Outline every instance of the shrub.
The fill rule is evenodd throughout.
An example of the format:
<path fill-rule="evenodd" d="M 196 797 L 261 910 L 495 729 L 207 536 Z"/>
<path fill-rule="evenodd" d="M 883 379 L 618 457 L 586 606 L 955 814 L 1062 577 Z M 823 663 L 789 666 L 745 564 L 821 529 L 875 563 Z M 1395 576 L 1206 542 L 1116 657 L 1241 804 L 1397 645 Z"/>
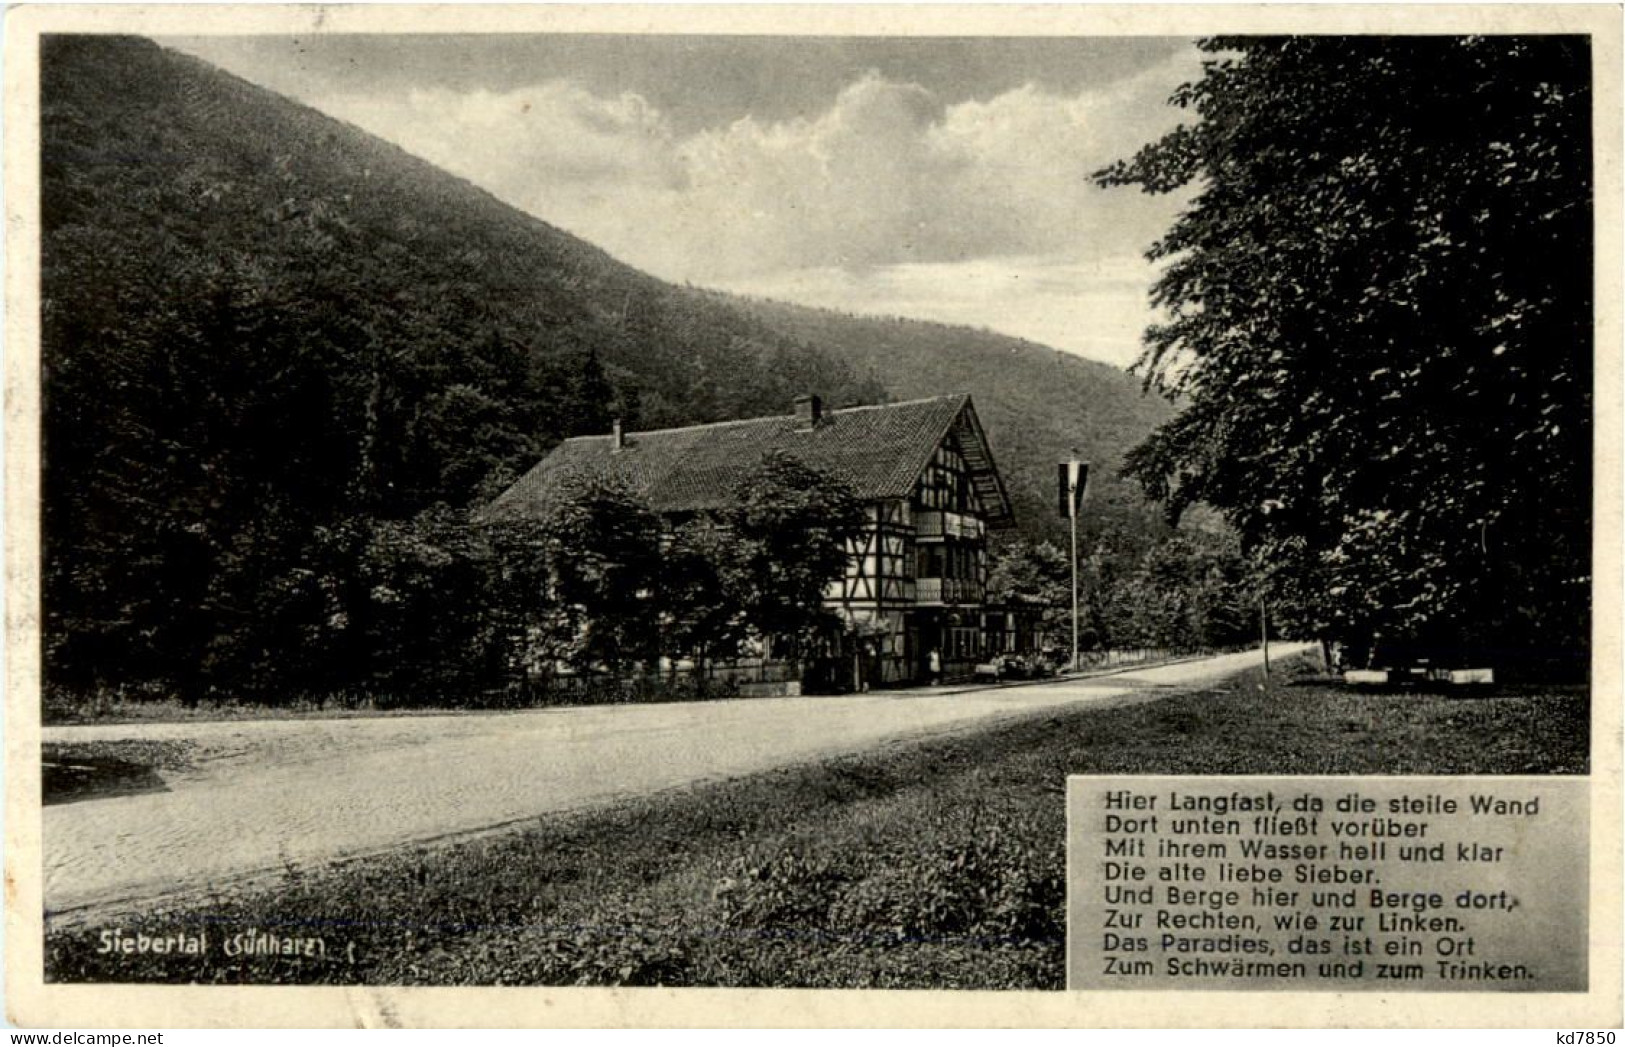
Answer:
<path fill-rule="evenodd" d="M 725 928 L 798 933 L 822 930 L 828 926 L 830 912 L 846 880 L 829 853 L 802 846 L 782 846 L 775 849 L 753 848 L 723 865 L 712 894 L 721 926 Z"/>

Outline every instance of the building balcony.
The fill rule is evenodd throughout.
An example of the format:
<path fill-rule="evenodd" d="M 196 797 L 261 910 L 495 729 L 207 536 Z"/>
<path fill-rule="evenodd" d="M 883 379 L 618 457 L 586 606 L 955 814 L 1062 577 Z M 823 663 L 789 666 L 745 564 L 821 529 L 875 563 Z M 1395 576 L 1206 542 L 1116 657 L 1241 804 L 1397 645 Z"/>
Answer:
<path fill-rule="evenodd" d="M 963 579 L 931 578 L 918 578 L 915 583 L 915 604 L 920 605 L 940 605 L 979 604 L 984 601 L 983 587 L 979 582 Z"/>
<path fill-rule="evenodd" d="M 961 539 L 981 539 L 984 535 L 984 526 L 981 518 L 953 511 L 917 511 L 914 518 L 916 539 L 956 538 Z"/>

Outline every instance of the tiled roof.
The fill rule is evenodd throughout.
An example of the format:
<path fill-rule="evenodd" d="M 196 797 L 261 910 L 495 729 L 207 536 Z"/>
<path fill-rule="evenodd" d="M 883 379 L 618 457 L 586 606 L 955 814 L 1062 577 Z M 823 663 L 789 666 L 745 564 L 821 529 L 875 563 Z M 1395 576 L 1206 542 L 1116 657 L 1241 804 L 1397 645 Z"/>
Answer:
<path fill-rule="evenodd" d="M 581 471 L 620 478 L 658 513 L 676 513 L 727 508 L 735 487 L 755 469 L 768 451 L 779 451 L 843 481 L 863 500 L 908 497 L 935 449 L 949 432 L 958 429 L 963 444 L 975 443 L 991 475 L 976 478 L 994 526 L 1006 524 L 1011 512 L 968 395 L 958 394 L 909 402 L 826 411 L 817 425 L 806 429 L 793 414 L 627 434 L 624 447 L 617 452 L 610 435 L 579 437 L 564 441 L 481 513 L 487 519 L 520 518 L 546 511 L 565 477 Z"/>

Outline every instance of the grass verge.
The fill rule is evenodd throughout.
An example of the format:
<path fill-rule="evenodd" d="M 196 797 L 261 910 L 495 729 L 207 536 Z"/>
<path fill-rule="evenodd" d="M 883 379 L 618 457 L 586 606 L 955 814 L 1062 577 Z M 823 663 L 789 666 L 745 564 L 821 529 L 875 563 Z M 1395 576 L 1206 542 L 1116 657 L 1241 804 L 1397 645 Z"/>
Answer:
<path fill-rule="evenodd" d="M 1584 689 L 1505 688 L 1489 692 L 1360 693 L 1312 677 L 1304 662 L 1263 691 L 1256 671 L 1203 690 L 1132 707 L 1048 714 L 981 734 L 875 752 L 661 795 L 606 811 L 543 820 L 523 830 L 317 868 L 288 867 L 279 884 L 87 925 L 46 921 L 46 975 L 52 981 L 260 983 L 493 984 L 1058 989 L 1064 980 L 1064 777 L 1070 773 L 1225 774 L 1586 773 L 1590 708 Z M 200 954 L 98 952 L 115 929 L 119 935 L 208 939 Z M 320 955 L 283 955 L 309 941 L 321 941 Z M 234 939 L 257 947 L 230 956 Z"/>

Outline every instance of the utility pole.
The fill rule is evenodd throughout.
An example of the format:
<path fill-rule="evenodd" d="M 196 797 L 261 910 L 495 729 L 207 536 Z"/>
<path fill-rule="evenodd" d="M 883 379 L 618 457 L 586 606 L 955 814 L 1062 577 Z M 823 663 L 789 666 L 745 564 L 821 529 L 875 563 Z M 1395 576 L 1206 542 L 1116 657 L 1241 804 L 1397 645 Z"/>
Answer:
<path fill-rule="evenodd" d="M 1079 584 L 1077 530 L 1077 512 L 1075 504 L 1070 514 L 1071 584 L 1071 666 L 1074 672 L 1079 668 L 1080 645 L 1079 640 Z"/>
<path fill-rule="evenodd" d="M 1259 572 L 1258 581 L 1259 586 L 1258 593 L 1260 629 L 1263 665 L 1264 687 L 1269 687 L 1270 669 L 1269 642 L 1267 612 L 1268 572 L 1267 565 L 1262 560 L 1258 565 Z M 1276 508 L 1281 507 L 1283 503 L 1275 499 L 1267 499 L 1260 505 L 1260 513 L 1266 517 Z"/>
<path fill-rule="evenodd" d="M 1080 602 L 1078 552 L 1078 520 L 1082 501 L 1087 485 L 1089 465 L 1078 460 L 1075 448 L 1070 462 L 1060 463 L 1058 469 L 1058 501 L 1061 514 L 1069 520 L 1070 528 L 1072 614 L 1071 645 L 1071 666 L 1074 671 L 1079 667 L 1080 651 Z"/>
<path fill-rule="evenodd" d="M 1259 603 L 1259 614 L 1263 660 L 1263 671 L 1266 684 L 1268 683 L 1270 675 L 1270 665 L 1269 642 L 1266 603 L 1264 597 L 1260 594 Z"/>

